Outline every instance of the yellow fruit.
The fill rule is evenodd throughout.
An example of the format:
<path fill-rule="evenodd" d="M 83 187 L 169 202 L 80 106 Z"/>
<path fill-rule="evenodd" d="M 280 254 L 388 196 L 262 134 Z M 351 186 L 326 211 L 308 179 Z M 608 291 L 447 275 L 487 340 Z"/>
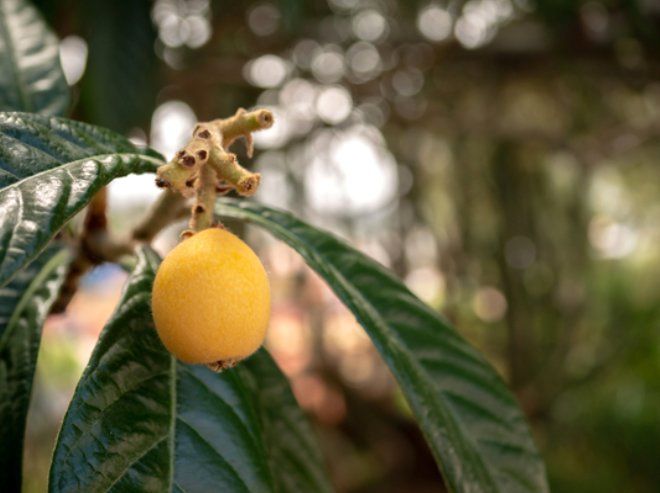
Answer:
<path fill-rule="evenodd" d="M 270 315 L 270 289 L 268 279 L 262 263 L 253 251 L 240 239 L 226 230 L 211 228 L 202 231 L 183 241 L 166 256 L 157 271 L 152 294 L 152 309 L 156 328 L 165 347 L 179 359 L 188 363 L 208 364 L 240 360 L 256 351 L 263 342 Z"/>

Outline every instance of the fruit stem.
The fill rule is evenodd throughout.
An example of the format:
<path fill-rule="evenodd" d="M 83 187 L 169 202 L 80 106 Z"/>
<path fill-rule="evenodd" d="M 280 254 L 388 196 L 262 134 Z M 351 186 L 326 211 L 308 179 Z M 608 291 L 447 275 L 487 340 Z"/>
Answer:
<path fill-rule="evenodd" d="M 184 236 L 214 226 L 213 212 L 216 197 L 235 189 L 240 195 L 249 196 L 255 193 L 260 183 L 260 174 L 250 172 L 239 164 L 235 155 L 227 151 L 228 147 L 239 138 L 244 137 L 246 144 L 248 157 L 252 157 L 253 147 L 252 132 L 271 127 L 273 123 L 273 114 L 268 110 L 262 109 L 248 112 L 241 107 L 232 117 L 197 123 L 190 140 L 168 163 L 158 167 L 156 182 L 157 186 L 167 188 L 172 192 L 177 192 L 185 197 L 195 196 L 190 222 L 191 231 L 184 232 Z M 163 205 L 166 206 L 169 199 L 163 199 Z"/>
<path fill-rule="evenodd" d="M 191 217 L 189 225 L 192 230 L 197 232 L 214 226 L 214 209 L 216 197 L 216 182 L 217 180 L 216 173 L 212 167 L 208 166 L 202 166 L 199 173 L 196 186 L 196 198 L 192 208 Z"/>

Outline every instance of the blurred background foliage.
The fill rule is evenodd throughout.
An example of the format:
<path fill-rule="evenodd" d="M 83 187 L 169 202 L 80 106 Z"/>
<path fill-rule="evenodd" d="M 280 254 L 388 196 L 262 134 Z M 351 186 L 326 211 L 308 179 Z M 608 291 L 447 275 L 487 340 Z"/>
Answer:
<path fill-rule="evenodd" d="M 660 3 L 654 0 L 477 0 L 419 1 L 387 0 L 277 0 L 254 2 L 195 0 L 35 0 L 61 39 L 61 58 L 73 94 L 72 117 L 112 128 L 172 156 L 196 121 L 228 116 L 238 107 L 266 106 L 276 113 L 276 127 L 257 135 L 255 166 L 264 174 L 258 200 L 289 210 L 344 237 L 395 271 L 421 298 L 446 315 L 464 336 L 485 353 L 518 395 L 546 461 L 553 492 L 655 492 L 660 490 L 660 378 Z M 441 477 L 391 377 L 351 316 L 290 249 L 248 229 L 246 233 L 270 269 L 275 300 L 267 345 L 291 380 L 296 397 L 315 420 L 336 489 L 341 492 L 438 492 Z M 44 334 L 28 433 L 26 483 L 29 491 L 43 491 L 52 442 L 73 387 L 100 329 L 116 301 L 123 278 L 119 269 L 104 265 L 85 278 L 82 289 L 64 315 L 52 317 Z M 119 234 L 157 192 L 150 177 L 121 179 L 111 187 L 112 221 Z M 176 227 L 160 236 L 156 245 L 164 251 L 176 242 Z M 243 163 L 248 163 L 242 148 L 236 150 Z"/>

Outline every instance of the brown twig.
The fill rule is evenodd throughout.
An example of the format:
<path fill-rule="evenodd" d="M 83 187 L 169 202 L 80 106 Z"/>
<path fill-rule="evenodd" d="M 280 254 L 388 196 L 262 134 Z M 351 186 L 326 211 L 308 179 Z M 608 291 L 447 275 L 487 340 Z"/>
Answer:
<path fill-rule="evenodd" d="M 136 243 L 150 243 L 159 231 L 175 220 L 183 218 L 188 213 L 188 209 L 185 205 L 185 197 L 165 190 L 132 231 L 128 238 L 124 240 L 116 240 L 111 237 L 107 229 L 107 192 L 105 188 L 94 196 L 87 208 L 80 237 L 74 242 L 75 255 L 60 293 L 50 312 L 55 313 L 63 313 L 77 290 L 80 280 L 88 270 L 104 262 L 115 262 L 123 256 L 132 254 Z"/>
<path fill-rule="evenodd" d="M 69 267 L 66 278 L 56 300 L 51 309 L 51 313 L 63 313 L 77 290 L 80 279 L 90 268 L 102 262 L 100 253 L 94 252 L 90 246 L 98 244 L 97 239 L 104 237 L 107 233 L 107 219 L 106 215 L 107 201 L 107 188 L 102 188 L 91 200 L 88 206 L 83 223 L 83 228 L 81 236 L 75 243 L 75 256 Z"/>
<path fill-rule="evenodd" d="M 130 236 L 132 241 L 146 243 L 150 243 L 159 232 L 175 220 L 181 219 L 187 215 L 189 209 L 186 206 L 185 199 L 182 195 L 174 193 L 168 190 L 164 190 L 152 206 L 134 228 Z"/>
<path fill-rule="evenodd" d="M 227 119 L 221 119 L 199 123 L 195 128 L 191 139 L 174 157 L 170 162 L 158 169 L 156 184 L 187 196 L 193 195 L 199 188 L 196 183 L 200 176 L 201 169 L 208 165 L 214 169 L 218 182 L 226 182 L 231 185 L 242 195 L 253 195 L 259 185 L 260 175 L 247 170 L 238 163 L 235 155 L 227 152 L 227 147 L 242 136 L 246 141 L 248 156 L 252 156 L 252 132 L 271 127 L 274 119 L 271 112 L 263 109 L 250 112 L 239 109 L 235 115 Z"/>

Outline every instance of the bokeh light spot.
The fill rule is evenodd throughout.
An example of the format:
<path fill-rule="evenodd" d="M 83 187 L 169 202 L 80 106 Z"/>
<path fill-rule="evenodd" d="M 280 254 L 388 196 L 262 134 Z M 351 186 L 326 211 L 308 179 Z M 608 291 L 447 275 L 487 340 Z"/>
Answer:
<path fill-rule="evenodd" d="M 422 9 L 418 14 L 417 23 L 417 28 L 424 37 L 430 41 L 437 42 L 445 40 L 450 36 L 452 28 L 452 18 L 448 11 L 440 6 L 435 4 L 431 4 Z"/>
<path fill-rule="evenodd" d="M 257 87 L 268 88 L 276 87 L 282 84 L 287 76 L 289 69 L 289 63 L 277 55 L 267 54 L 250 61 L 245 65 L 243 73 L 248 82 Z"/>
<path fill-rule="evenodd" d="M 373 42 L 384 38 L 387 33 L 388 29 L 387 19 L 377 10 L 369 9 L 360 12 L 353 17 L 352 24 L 352 28 L 355 35 L 360 39 Z"/>
<path fill-rule="evenodd" d="M 276 6 L 269 3 L 256 6 L 248 12 L 247 17 L 248 24 L 251 30 L 258 36 L 267 36 L 275 33 L 279 27 L 280 19 L 281 17 L 280 12 Z"/>
<path fill-rule="evenodd" d="M 472 306 L 476 316 L 485 322 L 493 323 L 502 319 L 507 311 L 507 301 L 501 291 L 493 287 L 481 287 L 476 292 L 473 298 Z"/>
<path fill-rule="evenodd" d="M 61 40 L 59 50 L 60 60 L 67 83 L 71 86 L 77 83 L 81 78 L 84 73 L 86 67 L 88 52 L 88 47 L 86 42 L 80 36 L 70 35 Z"/>
<path fill-rule="evenodd" d="M 334 124 L 340 123 L 348 117 L 352 109 L 352 99 L 350 93 L 344 87 L 338 86 L 325 88 L 319 96 L 316 103 L 316 109 L 320 118 L 327 123 Z"/>

